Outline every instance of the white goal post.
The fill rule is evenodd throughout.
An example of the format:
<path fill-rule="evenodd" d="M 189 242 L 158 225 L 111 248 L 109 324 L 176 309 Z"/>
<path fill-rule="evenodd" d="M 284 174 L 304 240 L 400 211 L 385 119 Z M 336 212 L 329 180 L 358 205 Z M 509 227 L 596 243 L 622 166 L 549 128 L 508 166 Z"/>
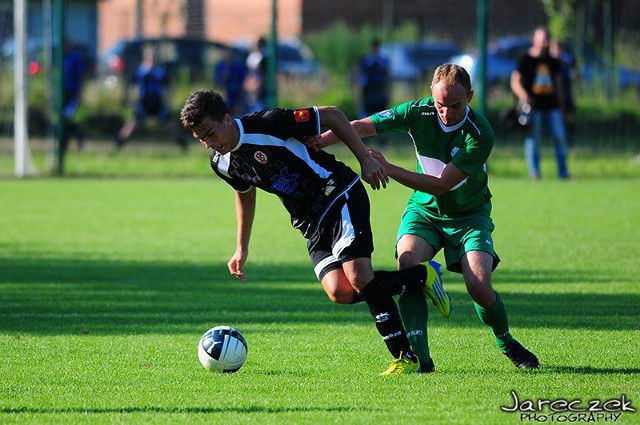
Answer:
<path fill-rule="evenodd" d="M 14 150 L 15 172 L 15 177 L 23 177 L 35 174 L 35 168 L 32 161 L 28 136 L 28 124 L 27 59 L 25 54 L 26 50 L 26 20 L 27 12 L 26 7 L 27 0 L 14 0 L 14 40 L 15 44 L 14 71 L 14 88 L 15 92 L 14 115 Z"/>

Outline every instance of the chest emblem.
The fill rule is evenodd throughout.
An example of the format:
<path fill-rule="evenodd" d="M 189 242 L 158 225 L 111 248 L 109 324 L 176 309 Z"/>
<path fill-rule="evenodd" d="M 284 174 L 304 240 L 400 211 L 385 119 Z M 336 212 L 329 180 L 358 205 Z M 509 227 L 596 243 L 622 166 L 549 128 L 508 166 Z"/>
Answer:
<path fill-rule="evenodd" d="M 262 164 L 266 164 L 268 160 L 267 155 L 261 151 L 256 151 L 254 154 L 254 158 L 258 163 Z"/>

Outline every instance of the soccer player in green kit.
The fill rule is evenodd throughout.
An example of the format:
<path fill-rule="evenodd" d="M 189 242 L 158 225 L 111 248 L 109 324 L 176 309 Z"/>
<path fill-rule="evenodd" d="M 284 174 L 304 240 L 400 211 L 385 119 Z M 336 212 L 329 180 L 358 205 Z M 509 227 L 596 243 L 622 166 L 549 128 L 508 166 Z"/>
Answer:
<path fill-rule="evenodd" d="M 491 274 L 500 260 L 494 249 L 492 235 L 494 225 L 490 215 L 492 206 L 486 164 L 494 143 L 494 133 L 488 121 L 468 106 L 474 94 L 467 71 L 456 64 L 443 64 L 435 70 L 431 86 L 432 97 L 407 102 L 350 123 L 362 138 L 380 134 L 407 133 L 414 142 L 417 160 L 416 172 L 407 170 L 388 162 L 379 150 L 369 149 L 390 177 L 403 185 L 415 190 L 408 200 L 397 235 L 396 251 L 398 267 L 404 269 L 432 259 L 438 251 L 443 250 L 448 271 L 462 274 L 480 320 L 491 329 L 499 349 L 519 368 L 529 369 L 538 368 L 538 358 L 513 338 L 509 330 L 507 313 L 503 302 L 491 284 Z M 407 291 L 399 296 L 398 304 L 413 350 L 420 360 L 422 373 L 435 371 L 428 347 L 427 330 L 428 308 L 424 294 L 417 291 Z M 316 140 L 308 143 L 320 148 L 339 142 L 338 138 L 329 130 Z"/>

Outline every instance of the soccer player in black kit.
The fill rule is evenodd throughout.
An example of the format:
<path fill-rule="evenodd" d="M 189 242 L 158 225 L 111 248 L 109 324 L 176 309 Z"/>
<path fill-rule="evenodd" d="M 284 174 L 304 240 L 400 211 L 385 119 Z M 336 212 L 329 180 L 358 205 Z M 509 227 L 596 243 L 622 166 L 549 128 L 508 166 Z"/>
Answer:
<path fill-rule="evenodd" d="M 424 372 L 412 351 L 393 296 L 406 289 L 429 286 L 426 266 L 419 265 L 409 269 L 394 271 L 374 271 L 372 265 L 373 239 L 369 217 L 370 213 L 368 194 L 357 173 L 327 152 L 308 147 L 304 143 L 305 138 L 318 136 L 323 128 L 331 129 L 350 149 L 360 164 L 363 179 L 374 189 L 386 188 L 388 178 L 383 168 L 371 155 L 343 113 L 337 108 L 329 106 L 297 109 L 272 109 L 250 113 L 238 119 L 234 118 L 220 94 L 212 90 L 203 89 L 190 94 L 181 111 L 181 123 L 208 149 L 212 149 L 210 160 L 213 171 L 236 191 L 237 243 L 235 252 L 228 264 L 229 273 L 245 281 L 244 265 L 247 259 L 249 242 L 256 206 L 256 188 L 277 195 L 290 215 L 292 225 L 304 235 L 315 272 L 329 298 L 335 303 L 348 304 L 364 301 L 368 306 L 378 330 L 394 359 L 383 375 Z"/>

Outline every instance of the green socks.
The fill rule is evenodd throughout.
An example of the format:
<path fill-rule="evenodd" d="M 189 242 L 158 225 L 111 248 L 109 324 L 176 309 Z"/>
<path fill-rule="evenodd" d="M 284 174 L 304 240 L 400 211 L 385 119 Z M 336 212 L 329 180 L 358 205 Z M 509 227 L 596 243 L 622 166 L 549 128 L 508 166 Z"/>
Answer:
<path fill-rule="evenodd" d="M 506 309 L 499 294 L 496 293 L 496 301 L 494 305 L 488 309 L 483 308 L 474 302 L 474 306 L 481 321 L 483 323 L 491 329 L 496 339 L 496 343 L 498 347 L 502 352 L 506 352 L 507 345 L 514 341 L 513 337 L 510 335 Z"/>
<path fill-rule="evenodd" d="M 429 351 L 427 333 L 428 308 L 424 294 L 421 290 L 412 289 L 408 289 L 398 297 L 397 302 L 399 310 L 412 350 L 418 357 L 422 363 L 427 363 L 431 359 Z"/>

